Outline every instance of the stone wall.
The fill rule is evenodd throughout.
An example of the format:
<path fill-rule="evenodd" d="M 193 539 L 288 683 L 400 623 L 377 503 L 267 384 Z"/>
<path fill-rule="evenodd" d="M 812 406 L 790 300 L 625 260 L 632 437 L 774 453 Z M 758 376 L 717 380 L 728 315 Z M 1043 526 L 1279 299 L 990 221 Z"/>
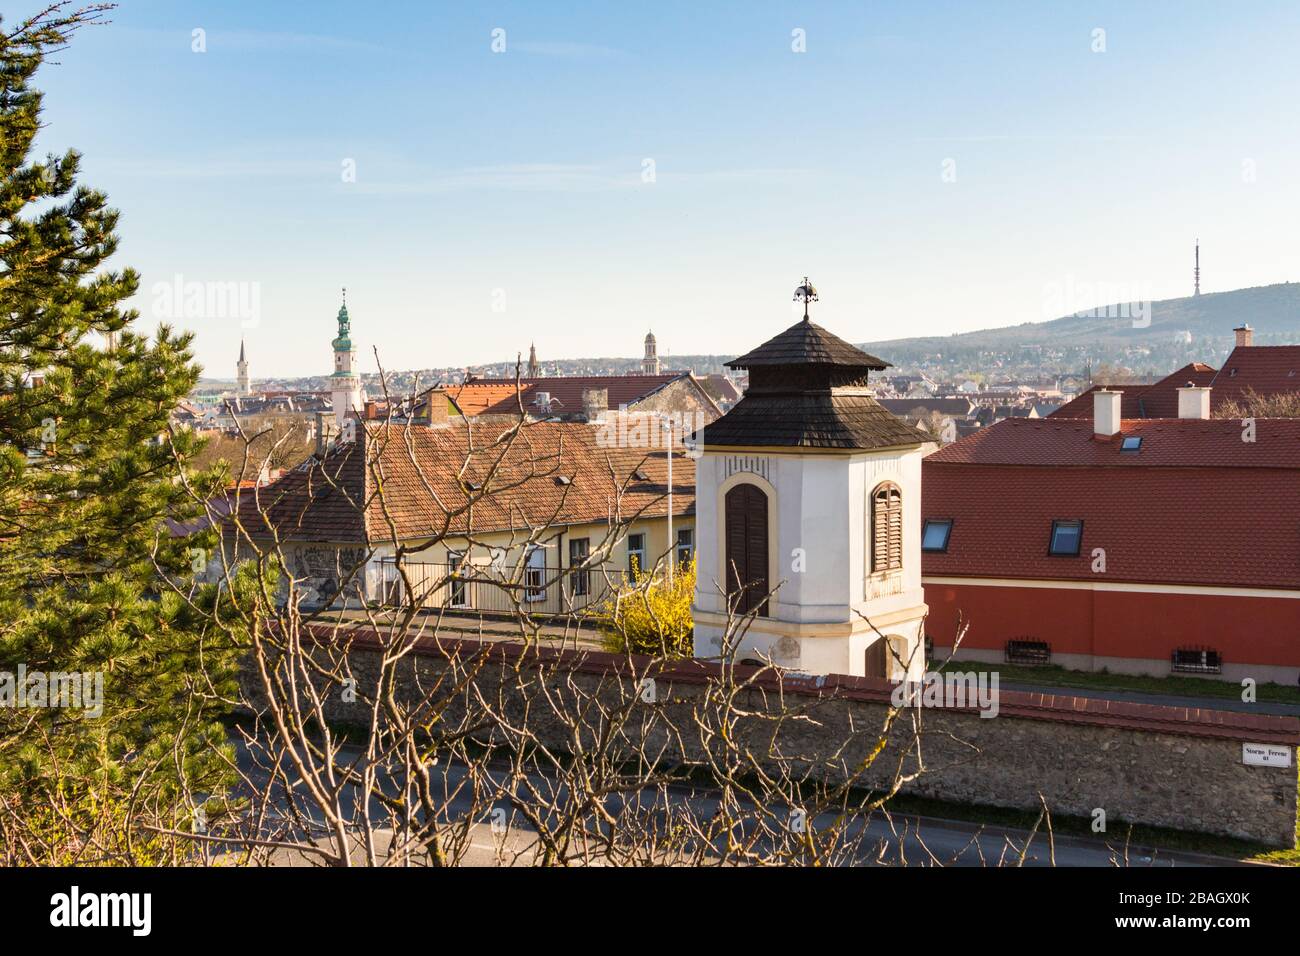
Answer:
<path fill-rule="evenodd" d="M 997 717 L 988 718 L 969 708 L 923 708 L 920 743 L 927 771 L 903 791 L 950 802 L 1037 810 L 1040 793 L 1053 813 L 1084 817 L 1104 809 L 1110 833 L 1119 833 L 1121 821 L 1235 837 L 1277 846 L 1294 846 L 1297 806 L 1296 746 L 1300 743 L 1300 719 L 1125 703 L 1107 700 L 1001 692 Z M 558 715 L 592 696 L 610 704 L 640 696 L 647 663 L 598 652 L 527 649 L 517 645 L 443 640 L 418 647 L 406 660 L 402 684 L 430 686 L 429 677 L 482 654 L 488 659 L 475 680 L 490 700 L 498 691 L 520 718 L 524 703 L 512 701 L 515 686 L 545 684 L 546 693 L 533 695 L 528 712 L 530 729 L 554 748 L 572 747 L 571 725 Z M 742 721 L 737 732 L 750 738 L 756 752 L 794 754 L 828 778 L 864 759 L 876 743 L 888 709 L 891 685 L 872 679 L 835 676 L 813 679 L 764 673 L 740 696 L 743 705 L 761 713 L 778 698 L 806 706 L 807 720 L 783 722 L 774 738 L 771 721 Z M 691 731 L 693 709 L 721 672 L 716 664 L 695 660 L 653 668 L 653 719 L 629 722 L 667 747 L 669 759 L 699 760 L 699 735 Z M 377 674 L 379 636 L 360 629 L 348 634 L 350 662 L 362 694 Z M 871 787 L 887 783 L 897 762 L 897 749 L 912 740 L 910 720 L 896 721 L 894 739 L 862 781 Z M 1290 767 L 1246 766 L 1241 745 L 1248 742 L 1290 749 Z M 333 693 L 330 717 L 354 722 L 366 709 L 364 704 L 345 704 Z M 341 636 L 320 635 L 336 654 Z M 736 666 L 738 680 L 754 675 L 758 669 Z M 830 751 L 848 740 L 849 746 L 831 759 Z M 903 759 L 910 770 L 916 765 L 914 752 Z"/>

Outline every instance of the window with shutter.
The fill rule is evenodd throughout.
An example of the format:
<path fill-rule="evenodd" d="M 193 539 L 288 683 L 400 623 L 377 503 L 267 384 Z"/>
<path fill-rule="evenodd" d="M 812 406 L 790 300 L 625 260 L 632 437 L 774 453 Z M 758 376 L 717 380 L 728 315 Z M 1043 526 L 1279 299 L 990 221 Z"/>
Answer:
<path fill-rule="evenodd" d="M 885 572 L 902 568 L 902 543 L 903 521 L 901 499 L 901 489 L 893 483 L 885 483 L 876 487 L 871 496 L 871 545 L 872 549 L 871 568 L 873 573 Z"/>

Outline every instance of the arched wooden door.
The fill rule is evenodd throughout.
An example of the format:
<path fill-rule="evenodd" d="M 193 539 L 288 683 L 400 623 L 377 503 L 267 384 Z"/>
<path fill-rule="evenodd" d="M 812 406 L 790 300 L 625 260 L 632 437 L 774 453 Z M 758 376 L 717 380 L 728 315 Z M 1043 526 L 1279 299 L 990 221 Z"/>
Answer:
<path fill-rule="evenodd" d="M 741 483 L 730 489 L 725 495 L 725 553 L 728 597 L 740 615 L 755 611 L 758 616 L 767 616 L 768 572 L 768 499 L 763 490 L 753 484 Z"/>
<path fill-rule="evenodd" d="M 888 658 L 888 640 L 884 637 L 880 637 L 866 648 L 864 676 L 883 679 L 889 677 Z"/>

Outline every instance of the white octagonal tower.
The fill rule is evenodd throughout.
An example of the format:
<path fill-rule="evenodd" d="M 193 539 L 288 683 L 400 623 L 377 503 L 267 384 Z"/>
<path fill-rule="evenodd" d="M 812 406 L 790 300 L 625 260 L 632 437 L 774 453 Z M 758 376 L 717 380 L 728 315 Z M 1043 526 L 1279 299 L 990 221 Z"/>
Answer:
<path fill-rule="evenodd" d="M 807 280 L 795 293 L 805 304 L 804 320 L 726 366 L 749 371 L 749 388 L 730 412 L 697 433 L 696 503 L 697 585 L 694 608 L 696 657 L 719 658 L 725 641 L 736 646 L 735 660 L 761 660 L 806 673 L 920 679 L 924 669 L 923 624 L 926 609 L 921 581 L 920 522 L 921 459 L 933 445 L 931 437 L 888 413 L 867 390 L 867 374 L 890 366 L 809 321 L 807 303 L 817 297 Z"/>

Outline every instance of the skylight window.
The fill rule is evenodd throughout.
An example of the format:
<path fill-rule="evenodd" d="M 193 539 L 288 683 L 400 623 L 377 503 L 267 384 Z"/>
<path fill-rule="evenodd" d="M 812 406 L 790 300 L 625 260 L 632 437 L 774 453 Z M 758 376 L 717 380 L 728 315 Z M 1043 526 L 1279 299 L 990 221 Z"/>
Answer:
<path fill-rule="evenodd" d="M 952 519 L 927 519 L 923 525 L 922 550 L 930 552 L 946 552 L 952 526 Z"/>
<path fill-rule="evenodd" d="M 1053 520 L 1049 548 L 1049 554 L 1055 556 L 1078 556 L 1080 552 L 1082 531 L 1082 520 L 1061 520 Z"/>
<path fill-rule="evenodd" d="M 1126 436 L 1122 439 L 1121 448 L 1122 451 L 1133 452 L 1140 450 L 1142 440 L 1142 436 Z"/>

